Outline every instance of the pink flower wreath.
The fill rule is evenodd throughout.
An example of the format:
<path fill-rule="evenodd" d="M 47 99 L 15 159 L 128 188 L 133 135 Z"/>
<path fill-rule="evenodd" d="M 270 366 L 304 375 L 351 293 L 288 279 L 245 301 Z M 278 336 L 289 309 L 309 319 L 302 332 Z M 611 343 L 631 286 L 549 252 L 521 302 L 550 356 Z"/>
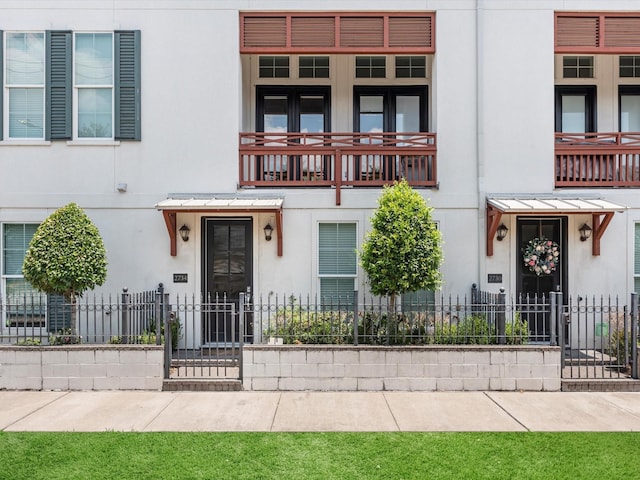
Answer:
<path fill-rule="evenodd" d="M 560 254 L 558 244 L 544 237 L 539 237 L 531 240 L 523 251 L 523 259 L 524 263 L 530 270 L 539 276 L 552 274 L 557 268 Z"/>

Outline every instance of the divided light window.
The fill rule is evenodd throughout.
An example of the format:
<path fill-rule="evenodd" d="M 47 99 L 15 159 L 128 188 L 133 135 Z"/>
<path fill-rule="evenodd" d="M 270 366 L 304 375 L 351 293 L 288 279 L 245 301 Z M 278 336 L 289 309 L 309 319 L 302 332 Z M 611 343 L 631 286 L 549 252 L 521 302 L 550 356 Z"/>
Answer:
<path fill-rule="evenodd" d="M 386 56 L 356 56 L 356 69 L 355 74 L 356 78 L 386 78 Z"/>
<path fill-rule="evenodd" d="M 289 78 L 289 56 L 259 56 L 259 78 Z"/>
<path fill-rule="evenodd" d="M 46 296 L 33 288 L 23 277 L 22 270 L 24 258 L 30 242 L 38 226 L 37 224 L 3 224 L 2 251 L 2 288 L 7 300 L 6 311 L 6 318 L 2 319 L 9 326 L 21 325 L 38 326 L 43 324 L 46 301 Z"/>
<path fill-rule="evenodd" d="M 594 78 L 594 56 L 563 56 L 563 78 Z"/>
<path fill-rule="evenodd" d="M 299 78 L 329 78 L 329 56 L 301 56 L 299 59 Z"/>
<path fill-rule="evenodd" d="M 426 77 L 426 56 L 396 56 L 395 60 L 396 78 L 422 78 Z"/>
<path fill-rule="evenodd" d="M 8 96 L 8 139 L 44 139 L 45 71 L 45 41 L 44 32 L 6 32 L 6 65 L 5 86 Z"/>
<path fill-rule="evenodd" d="M 323 304 L 329 303 L 345 305 L 350 305 L 353 300 L 353 295 L 357 271 L 356 242 L 356 223 L 319 223 L 319 262 L 318 269 L 320 280 L 320 296 Z"/>
<path fill-rule="evenodd" d="M 619 56 L 619 76 L 623 78 L 640 78 L 640 56 Z"/>
<path fill-rule="evenodd" d="M 114 78 L 113 65 L 113 33 L 77 33 L 75 37 L 74 54 L 74 81 L 77 97 L 77 138 L 113 138 L 113 82 Z"/>
<path fill-rule="evenodd" d="M 96 138 L 122 140 L 141 140 L 141 52 L 140 31 L 120 31 L 101 33 L 73 33 L 69 31 L 48 31 L 42 32 L 0 32 L 0 71 L 0 139 L 70 140 L 74 138 Z"/>

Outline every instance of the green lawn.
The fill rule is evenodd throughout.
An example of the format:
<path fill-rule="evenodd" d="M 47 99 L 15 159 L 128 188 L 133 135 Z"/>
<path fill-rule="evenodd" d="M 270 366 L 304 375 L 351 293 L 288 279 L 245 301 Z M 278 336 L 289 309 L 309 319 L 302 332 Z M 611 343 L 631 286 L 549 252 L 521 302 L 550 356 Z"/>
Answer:
<path fill-rule="evenodd" d="M 636 433 L 123 433 L 115 432 L 93 433 L 16 433 L 0 432 L 0 479 L 234 479 L 238 478 L 255 479 L 412 479 L 472 479 L 476 478 L 505 479 L 611 479 L 636 478 L 640 469 L 640 435 Z"/>

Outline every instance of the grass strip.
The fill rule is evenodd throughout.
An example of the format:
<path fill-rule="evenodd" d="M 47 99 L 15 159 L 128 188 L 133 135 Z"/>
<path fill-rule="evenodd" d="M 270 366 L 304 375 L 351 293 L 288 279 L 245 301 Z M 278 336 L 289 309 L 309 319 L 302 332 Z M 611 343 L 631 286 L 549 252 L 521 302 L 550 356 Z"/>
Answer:
<path fill-rule="evenodd" d="M 210 479 L 214 478 L 235 479 L 449 479 L 558 479 L 593 478 L 602 479 L 634 478 L 640 470 L 637 433 L 381 433 L 131 433 L 113 432 L 91 433 L 27 433 L 0 432 L 0 479 Z"/>

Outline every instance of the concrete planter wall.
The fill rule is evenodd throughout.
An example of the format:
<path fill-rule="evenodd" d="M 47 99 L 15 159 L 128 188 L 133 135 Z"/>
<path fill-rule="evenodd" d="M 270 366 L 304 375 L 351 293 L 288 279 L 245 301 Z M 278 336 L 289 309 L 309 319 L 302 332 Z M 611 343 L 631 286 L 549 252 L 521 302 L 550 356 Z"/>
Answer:
<path fill-rule="evenodd" d="M 245 390 L 289 391 L 296 390 L 330 391 L 377 391 L 386 390 L 409 391 L 475 391 L 482 390 L 513 391 L 517 390 L 536 391 L 561 391 L 560 347 L 542 346 L 413 346 L 409 347 L 353 346 L 299 346 L 245 345 L 243 352 L 243 385 Z"/>
<path fill-rule="evenodd" d="M 162 390 L 164 347 L 152 345 L 69 345 L 67 346 L 49 346 L 28 347 L 18 346 L 0 346 L 0 389 L 25 390 Z"/>

